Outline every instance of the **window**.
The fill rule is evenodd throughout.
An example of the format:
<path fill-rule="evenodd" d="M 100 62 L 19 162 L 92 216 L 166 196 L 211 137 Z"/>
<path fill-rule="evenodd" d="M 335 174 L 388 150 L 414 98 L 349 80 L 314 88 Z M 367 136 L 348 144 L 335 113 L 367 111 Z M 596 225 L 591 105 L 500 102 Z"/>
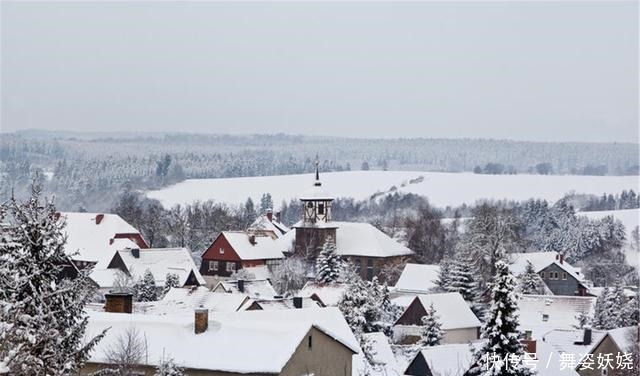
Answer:
<path fill-rule="evenodd" d="M 323 215 L 324 213 L 324 204 L 322 203 L 321 202 L 318 206 L 318 214 L 319 214 Z"/>
<path fill-rule="evenodd" d="M 540 275 L 542 279 L 545 279 L 546 277 L 546 273 L 544 272 L 540 272 Z"/>
<path fill-rule="evenodd" d="M 227 271 L 231 272 L 235 272 L 236 268 L 236 266 L 234 262 L 229 262 L 225 265 L 227 265 Z"/>
<path fill-rule="evenodd" d="M 209 261 L 209 270 L 217 271 L 219 266 L 218 263 L 218 261 Z"/>
<path fill-rule="evenodd" d="M 562 280 L 567 280 L 567 274 L 566 272 L 562 272 Z"/>
<path fill-rule="evenodd" d="M 314 206 L 313 202 L 308 202 L 307 207 L 308 208 L 313 208 Z"/>
<path fill-rule="evenodd" d="M 310 334 L 308 337 L 308 349 L 311 350 L 312 348 L 312 337 Z"/>
<path fill-rule="evenodd" d="M 603 376 L 607 376 L 608 374 L 608 369 L 607 367 L 603 367 L 602 369 L 601 367 L 601 375 Z"/>
<path fill-rule="evenodd" d="M 221 247 L 220 246 L 219 251 L 220 254 L 224 254 L 224 249 L 225 248 Z"/>

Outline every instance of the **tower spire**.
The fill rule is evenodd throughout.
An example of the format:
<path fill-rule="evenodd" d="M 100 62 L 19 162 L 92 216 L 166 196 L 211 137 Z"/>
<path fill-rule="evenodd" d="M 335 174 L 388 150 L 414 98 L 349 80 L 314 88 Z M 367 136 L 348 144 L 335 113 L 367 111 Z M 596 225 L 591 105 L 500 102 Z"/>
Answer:
<path fill-rule="evenodd" d="M 315 174 L 315 181 L 314 185 L 317 186 L 321 186 L 321 183 L 319 177 L 319 161 L 318 154 L 316 154 L 315 167 L 316 167 Z"/>

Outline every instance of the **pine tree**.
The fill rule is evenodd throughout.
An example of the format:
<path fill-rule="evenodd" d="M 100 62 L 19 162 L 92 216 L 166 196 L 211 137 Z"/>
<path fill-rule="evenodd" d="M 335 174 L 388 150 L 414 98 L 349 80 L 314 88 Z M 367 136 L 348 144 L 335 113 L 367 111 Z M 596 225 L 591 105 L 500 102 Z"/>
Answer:
<path fill-rule="evenodd" d="M 591 316 L 590 317 L 587 311 L 583 311 L 576 315 L 575 318 L 578 324 L 574 325 L 574 328 L 579 329 L 583 329 L 586 327 L 590 327 L 593 320 Z"/>
<path fill-rule="evenodd" d="M 175 273 L 167 273 L 165 279 L 165 283 L 163 289 L 163 296 L 167 294 L 171 288 L 174 288 L 179 287 L 179 276 Z"/>
<path fill-rule="evenodd" d="M 609 324 L 609 313 L 606 308 L 608 296 L 610 295 L 609 288 L 606 286 L 598 296 L 596 300 L 594 311 L 593 326 L 597 329 L 606 329 Z"/>
<path fill-rule="evenodd" d="M 333 240 L 331 237 L 327 237 L 322 250 L 319 254 L 316 260 L 316 281 L 320 283 L 330 283 L 338 281 L 343 262 L 340 256 L 336 254 L 336 248 Z"/>
<path fill-rule="evenodd" d="M 272 197 L 270 193 L 264 193 L 261 198 L 260 207 L 260 214 L 264 214 L 265 213 L 269 210 L 273 210 L 273 204 Z"/>
<path fill-rule="evenodd" d="M 169 357 L 169 359 L 162 361 L 159 365 L 153 376 L 184 376 L 185 374 L 182 368 L 176 365 L 173 359 Z"/>
<path fill-rule="evenodd" d="M 542 282 L 539 276 L 536 272 L 533 265 L 529 260 L 527 263 L 524 273 L 520 277 L 520 289 L 523 294 L 537 294 L 541 293 Z"/>
<path fill-rule="evenodd" d="M 472 259 L 465 255 L 461 254 L 455 258 L 453 262 L 449 268 L 446 289 L 449 292 L 459 292 L 466 301 L 471 302 L 476 298 L 476 286 L 473 275 L 475 273 L 472 271 L 473 263 Z"/>
<path fill-rule="evenodd" d="M 436 281 L 436 283 L 442 291 L 448 291 L 449 279 L 449 273 L 452 266 L 452 260 L 446 259 L 446 258 L 441 261 L 439 265 L 438 278 Z"/>
<path fill-rule="evenodd" d="M 155 284 L 155 279 L 151 271 L 147 269 L 142 279 L 138 284 L 138 302 L 147 302 L 154 301 L 158 300 L 156 282 Z"/>
<path fill-rule="evenodd" d="M 439 321 L 439 317 L 436 312 L 432 302 L 426 312 L 426 315 L 421 318 L 422 323 L 421 336 L 420 340 L 418 342 L 419 347 L 429 346 L 435 346 L 440 344 L 443 334 L 444 334 L 441 328 L 441 324 Z"/>
<path fill-rule="evenodd" d="M 88 358 L 91 350 L 103 336 L 104 332 L 94 338 L 84 338 L 88 319 L 83 309 L 95 292 L 88 277 L 89 270 L 80 270 L 76 276 L 72 276 L 74 270 L 64 249 L 66 239 L 63 232 L 64 222 L 56 219 L 56 211 L 52 202 L 40 203 L 40 188 L 32 186 L 31 196 L 25 203 L 19 203 L 14 199 L 0 207 L 0 222 L 2 226 L 0 233 L 0 373 L 19 375 L 48 375 L 52 376 L 76 374 Z"/>
<path fill-rule="evenodd" d="M 635 296 L 628 301 L 623 307 L 621 311 L 621 326 L 625 327 L 630 326 L 637 326 L 640 322 L 640 292 L 636 292 Z"/>
<path fill-rule="evenodd" d="M 510 273 L 506 263 L 501 259 L 495 264 L 496 276 L 491 284 L 492 304 L 487 315 L 487 322 L 483 325 L 481 338 L 485 341 L 482 346 L 474 355 L 474 365 L 469 371 L 469 375 L 476 376 L 501 375 L 523 376 L 530 375 L 531 371 L 520 362 L 513 363 L 495 362 L 490 361 L 495 357 L 501 360 L 518 358 L 522 359 L 524 355 L 524 348 L 519 341 L 517 296 L 514 292 L 517 284 L 516 280 Z"/>

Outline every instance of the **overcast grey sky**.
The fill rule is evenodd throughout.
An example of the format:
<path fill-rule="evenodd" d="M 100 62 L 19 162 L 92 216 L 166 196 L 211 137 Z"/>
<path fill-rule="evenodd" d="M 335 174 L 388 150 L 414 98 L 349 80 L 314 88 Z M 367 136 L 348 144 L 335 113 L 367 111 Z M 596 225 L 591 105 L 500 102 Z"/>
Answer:
<path fill-rule="evenodd" d="M 561 141 L 638 141 L 638 4 L 634 2 L 565 2 L 281 3 L 224 3 L 216 2 L 14 3 L 2 1 L 2 131 L 34 128 L 55 130 L 178 131 L 222 133 L 279 133 L 338 135 L 353 137 L 477 137 Z"/>

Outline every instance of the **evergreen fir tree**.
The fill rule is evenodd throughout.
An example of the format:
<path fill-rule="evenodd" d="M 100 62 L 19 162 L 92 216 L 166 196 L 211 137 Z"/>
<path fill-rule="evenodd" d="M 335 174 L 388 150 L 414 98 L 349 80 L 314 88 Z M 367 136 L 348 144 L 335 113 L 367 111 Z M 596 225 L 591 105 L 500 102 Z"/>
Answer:
<path fill-rule="evenodd" d="M 459 292 L 466 301 L 471 302 L 476 298 L 476 286 L 473 275 L 475 273 L 472 271 L 473 263 L 472 259 L 466 255 L 461 254 L 455 258 L 449 269 L 448 274 L 449 274 L 446 287 L 446 291 L 451 292 Z"/>
<path fill-rule="evenodd" d="M 592 318 L 589 315 L 587 311 L 583 311 L 576 315 L 575 318 L 578 324 L 574 325 L 574 328 L 579 329 L 583 329 L 586 327 L 590 327 L 592 322 Z"/>
<path fill-rule="evenodd" d="M 320 283 L 330 283 L 338 281 L 343 262 L 340 256 L 336 254 L 336 248 L 333 240 L 331 237 L 327 237 L 322 250 L 319 254 L 316 260 L 316 281 Z"/>
<path fill-rule="evenodd" d="M 448 291 L 449 279 L 449 272 L 452 266 L 452 260 L 447 258 L 443 258 L 439 265 L 438 278 L 436 282 L 441 291 Z"/>
<path fill-rule="evenodd" d="M 524 273 L 520 277 L 520 289 L 523 294 L 537 294 L 541 293 L 542 282 L 539 276 L 536 272 L 533 265 L 529 260 L 527 263 Z"/>
<path fill-rule="evenodd" d="M 74 270 L 70 266 L 70 260 L 64 249 L 66 240 L 63 232 L 64 222 L 56 219 L 56 211 L 52 202 L 41 203 L 39 199 L 40 189 L 33 185 L 31 195 L 25 203 L 19 203 L 14 199 L 0 207 L 0 221 L 3 225 L 0 234 L 0 372 L 16 375 L 43 375 L 52 376 L 76 374 L 88 358 L 91 350 L 103 336 L 104 332 L 94 338 L 84 338 L 88 319 L 83 309 L 95 292 L 88 277 L 89 270 L 80 270 L 77 276 L 71 277 L 68 273 Z"/>
<path fill-rule="evenodd" d="M 606 329 L 609 324 L 609 313 L 606 308 L 608 296 L 610 295 L 609 288 L 607 287 L 602 290 L 602 291 L 597 298 L 595 303 L 593 323 L 594 328 L 599 329 Z"/>
<path fill-rule="evenodd" d="M 179 276 L 175 273 L 167 273 L 165 279 L 165 283 L 163 289 L 163 296 L 167 294 L 171 288 L 174 288 L 179 287 Z"/>
<path fill-rule="evenodd" d="M 147 302 L 154 301 L 158 300 L 156 282 L 155 284 L 155 279 L 151 271 L 147 269 L 142 279 L 138 284 L 138 302 Z"/>
<path fill-rule="evenodd" d="M 260 214 L 265 214 L 268 210 L 272 210 L 273 208 L 273 204 L 272 197 L 270 193 L 264 193 L 261 198 L 260 207 Z"/>
<path fill-rule="evenodd" d="M 481 338 L 485 341 L 481 348 L 474 355 L 474 366 L 470 369 L 468 374 L 474 376 L 508 376 L 526 376 L 531 374 L 531 370 L 525 367 L 521 362 L 513 363 L 504 363 L 505 359 L 523 358 L 525 352 L 523 346 L 519 341 L 517 296 L 514 292 L 517 284 L 515 279 L 510 273 L 506 262 L 499 260 L 495 264 L 496 276 L 491 284 L 492 304 L 487 315 L 487 322 L 483 325 Z M 494 357 L 503 362 L 491 362 Z"/>
<path fill-rule="evenodd" d="M 623 307 L 621 311 L 621 317 L 622 319 L 620 324 L 624 327 L 629 326 L 637 326 L 640 322 L 640 301 L 639 296 L 640 292 L 636 292 L 635 296 L 628 301 Z"/>
<path fill-rule="evenodd" d="M 426 311 L 426 315 L 421 318 L 422 323 L 421 336 L 420 340 L 418 342 L 419 347 L 431 346 L 435 346 L 440 344 L 442 337 L 444 333 L 441 328 L 441 324 L 439 321 L 439 317 L 436 313 L 436 311 L 432 303 Z"/>
<path fill-rule="evenodd" d="M 169 357 L 169 359 L 162 361 L 159 365 L 153 376 L 184 376 L 185 374 L 182 368 L 176 365 L 173 359 Z"/>

